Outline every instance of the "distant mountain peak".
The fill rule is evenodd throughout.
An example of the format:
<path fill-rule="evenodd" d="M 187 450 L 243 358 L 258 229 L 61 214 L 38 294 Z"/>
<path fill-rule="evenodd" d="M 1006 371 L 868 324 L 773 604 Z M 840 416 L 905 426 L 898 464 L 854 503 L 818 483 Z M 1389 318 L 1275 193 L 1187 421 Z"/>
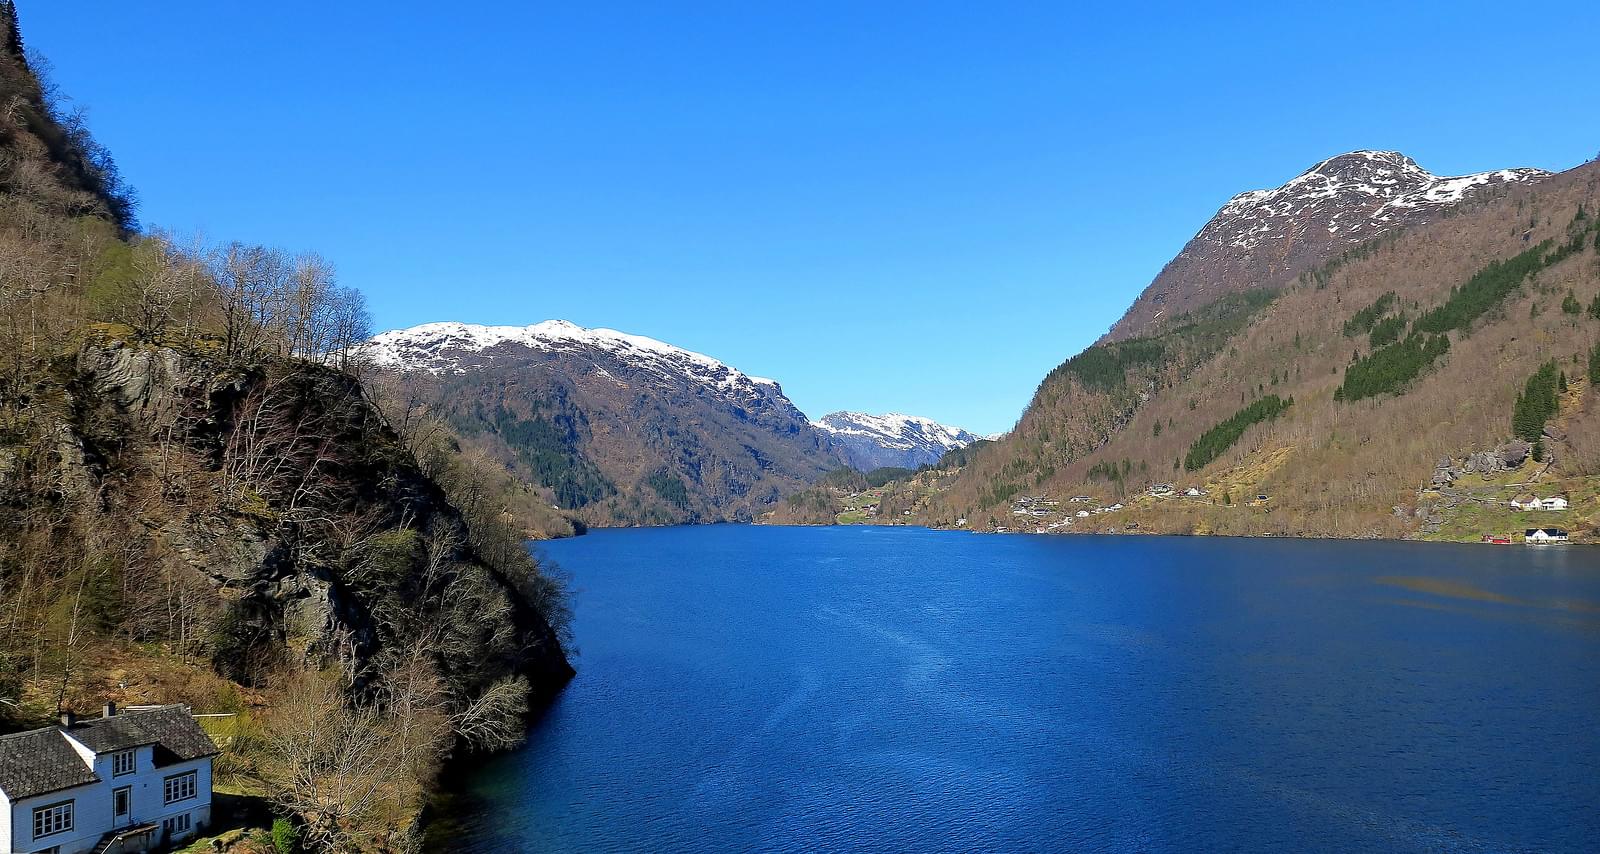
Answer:
<path fill-rule="evenodd" d="M 840 411 L 829 414 L 812 423 L 816 428 L 828 434 L 841 449 L 852 466 L 864 471 L 887 466 L 911 468 L 935 462 L 947 451 L 965 446 L 982 438 L 963 429 L 948 426 L 924 417 L 893 413 L 877 415 L 857 412 Z"/>
<path fill-rule="evenodd" d="M 550 499 L 592 525 L 647 524 L 749 519 L 844 462 L 842 457 L 773 380 L 748 375 L 714 358 L 651 338 L 603 328 L 587 328 L 561 319 L 521 326 L 438 322 L 385 332 L 368 340 L 361 355 L 376 367 L 435 378 L 415 385 L 436 397 L 431 407 L 520 477 L 547 490 Z"/>
<path fill-rule="evenodd" d="M 434 373 L 460 373 L 495 362 L 497 357 L 526 351 L 605 354 L 655 372 L 689 377 L 723 391 L 748 391 L 760 387 L 778 390 L 778 384 L 770 379 L 748 375 L 714 358 L 651 338 L 604 328 L 586 328 L 565 320 L 555 319 L 525 326 L 484 325 L 455 322 L 436 322 L 385 332 L 371 338 L 362 354 L 376 366 Z"/>
<path fill-rule="evenodd" d="M 1537 168 L 1505 169 L 1448 177 L 1434 175 L 1404 153 L 1386 150 L 1358 150 L 1324 159 L 1279 187 L 1247 191 L 1233 196 L 1162 271 L 1106 337 L 1117 340 L 1150 332 L 1160 321 L 1195 310 L 1230 292 L 1277 286 L 1349 248 L 1392 229 L 1426 223 L 1453 206 L 1495 189 L 1544 179 L 1552 173 Z"/>

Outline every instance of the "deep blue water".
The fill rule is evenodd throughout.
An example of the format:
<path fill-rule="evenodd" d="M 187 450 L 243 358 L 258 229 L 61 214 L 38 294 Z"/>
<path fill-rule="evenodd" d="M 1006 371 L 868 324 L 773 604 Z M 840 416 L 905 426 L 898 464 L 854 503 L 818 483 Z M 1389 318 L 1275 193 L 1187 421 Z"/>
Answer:
<path fill-rule="evenodd" d="M 484 762 L 460 783 L 461 848 L 468 851 L 1569 851 L 1600 851 L 1600 549 L 1196 538 L 988 536 L 912 529 L 713 527 L 604 531 L 543 546 L 575 579 L 579 674 L 531 732 L 528 748 Z"/>

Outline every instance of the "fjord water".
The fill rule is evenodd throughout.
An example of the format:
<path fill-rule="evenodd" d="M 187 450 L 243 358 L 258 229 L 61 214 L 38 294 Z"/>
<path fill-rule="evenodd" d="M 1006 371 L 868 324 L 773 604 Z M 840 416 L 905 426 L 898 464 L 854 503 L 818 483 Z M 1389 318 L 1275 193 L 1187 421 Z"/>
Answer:
<path fill-rule="evenodd" d="M 1600 549 L 1188 538 L 988 536 L 912 529 L 717 526 L 596 532 L 541 547 L 574 577 L 579 674 L 533 728 L 527 748 L 477 764 L 459 779 L 448 836 L 465 851 L 1594 851 L 1600 844 Z"/>

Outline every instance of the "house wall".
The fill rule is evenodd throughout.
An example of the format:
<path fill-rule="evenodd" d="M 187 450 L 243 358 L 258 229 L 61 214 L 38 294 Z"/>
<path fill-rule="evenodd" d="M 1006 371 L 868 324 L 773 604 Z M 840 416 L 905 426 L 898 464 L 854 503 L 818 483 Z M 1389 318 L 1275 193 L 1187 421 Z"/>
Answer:
<path fill-rule="evenodd" d="M 210 822 L 211 792 L 211 757 L 155 768 L 151 747 L 138 748 L 136 773 L 112 778 L 111 753 L 95 757 L 95 770 L 103 782 L 17 801 L 8 811 L 15 834 L 8 847 L 0 846 L 0 851 L 30 852 L 60 845 L 62 854 L 80 854 L 87 851 L 109 831 L 116 827 L 150 823 L 159 824 L 166 818 L 187 813 L 191 815 L 191 835 Z M 32 836 L 33 809 L 67 800 L 75 801 L 74 830 L 34 840 Z M 189 771 L 196 770 L 196 797 L 169 805 L 163 804 L 165 778 Z M 130 819 L 113 825 L 112 791 L 123 786 L 131 787 Z"/>
<path fill-rule="evenodd" d="M 10 811 L 14 833 L 11 842 L 12 851 L 31 852 L 59 845 L 62 854 L 79 854 L 88 850 L 111 826 L 111 809 L 109 788 L 97 783 L 18 800 L 13 803 Z M 74 804 L 74 825 L 73 830 L 44 837 L 35 841 L 33 837 L 33 812 L 35 808 L 62 802 L 71 800 Z"/>
<path fill-rule="evenodd" d="M 12 813 L 10 799 L 4 792 L 0 792 L 0 852 L 13 852 L 11 827 L 12 823 Z"/>

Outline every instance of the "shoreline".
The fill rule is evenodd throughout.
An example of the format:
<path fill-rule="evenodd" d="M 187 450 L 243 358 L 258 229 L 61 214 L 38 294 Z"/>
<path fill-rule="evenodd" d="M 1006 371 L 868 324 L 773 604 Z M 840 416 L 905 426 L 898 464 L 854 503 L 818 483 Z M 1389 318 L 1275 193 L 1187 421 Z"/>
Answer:
<path fill-rule="evenodd" d="M 667 525 L 597 526 L 589 531 L 615 531 L 726 526 L 739 526 L 781 528 L 834 528 L 913 529 L 945 533 L 959 533 L 983 536 L 1085 537 L 1090 536 L 1119 537 L 1165 537 L 1199 539 L 1300 540 L 1315 542 L 1376 542 L 1430 544 L 1434 545 L 1523 547 L 1541 549 L 1600 546 L 1600 541 L 1582 540 L 1552 543 L 1523 543 L 1495 544 L 1474 540 L 1438 540 L 1407 537 L 1369 536 L 1318 534 L 1254 534 L 1174 532 L 1152 530 L 1122 531 L 1063 530 L 1045 533 L 1018 530 L 998 531 L 927 525 L 901 524 L 860 524 L 765 522 L 740 522 L 691 523 Z"/>

